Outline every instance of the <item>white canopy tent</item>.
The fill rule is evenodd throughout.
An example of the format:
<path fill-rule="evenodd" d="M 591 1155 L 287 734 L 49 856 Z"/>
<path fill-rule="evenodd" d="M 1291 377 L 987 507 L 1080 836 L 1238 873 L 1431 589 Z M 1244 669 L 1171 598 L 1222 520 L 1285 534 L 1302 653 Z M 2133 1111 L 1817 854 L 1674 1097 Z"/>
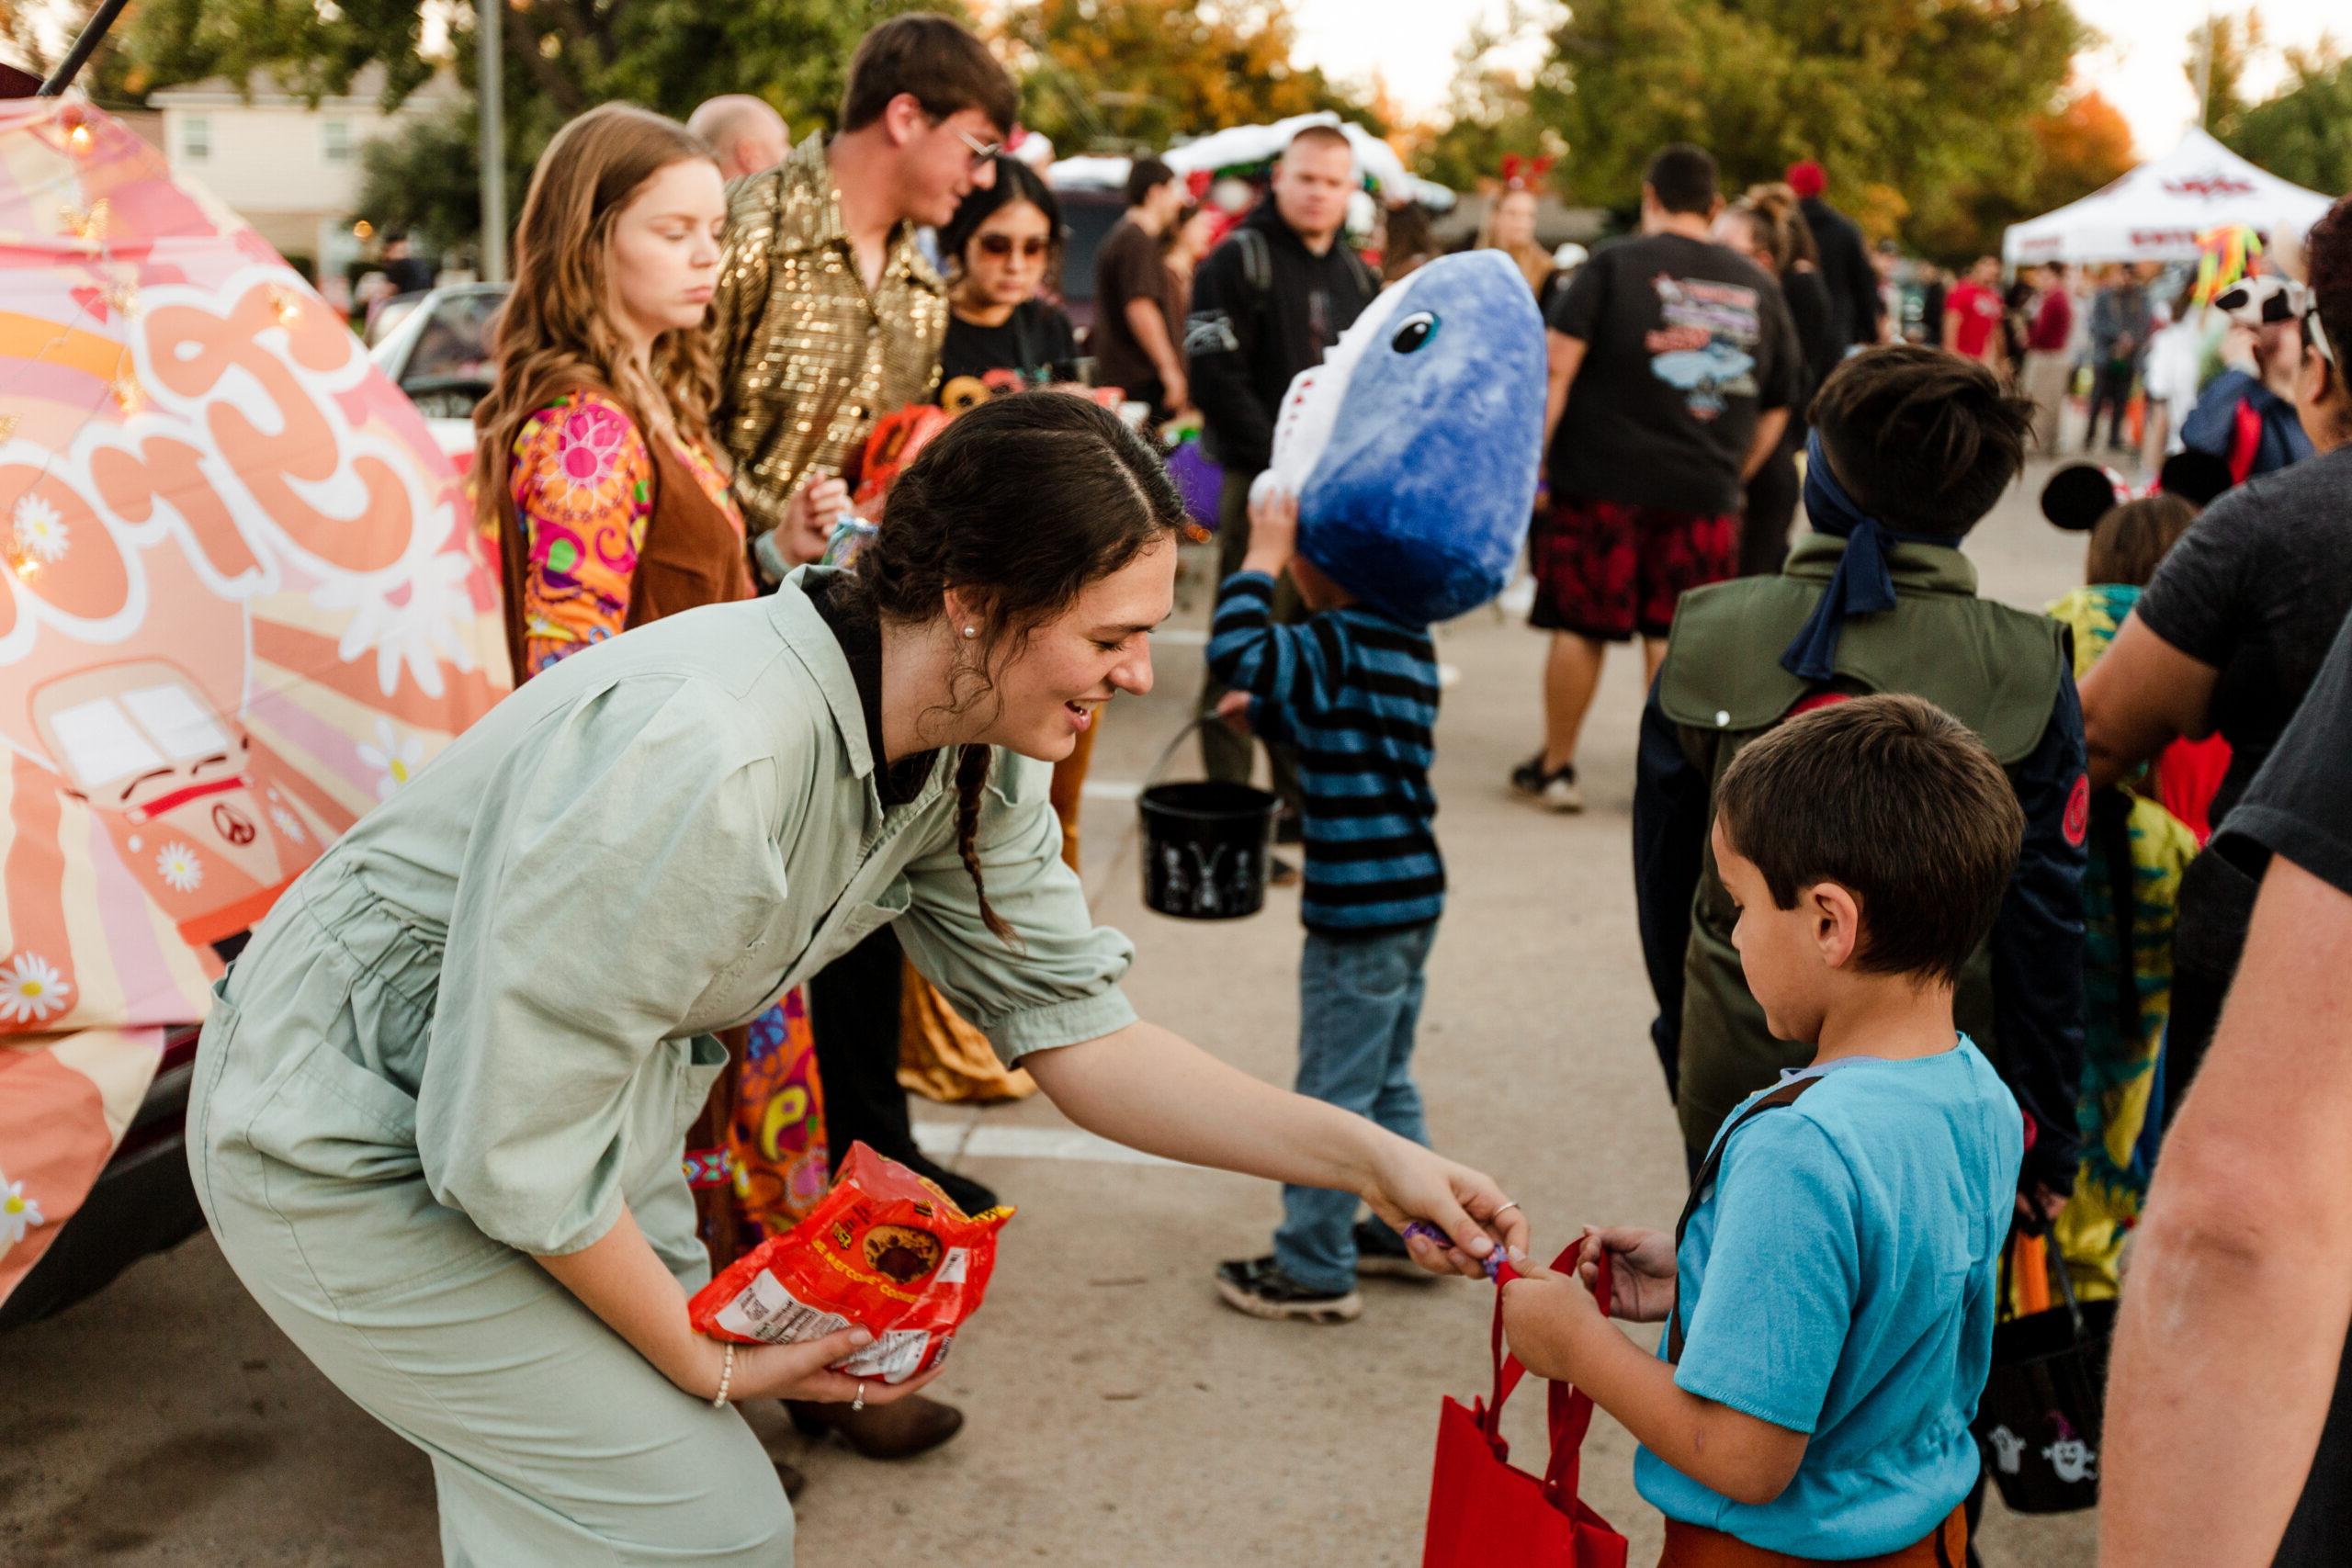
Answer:
<path fill-rule="evenodd" d="M 2245 225 L 2267 237 L 2291 235 L 2296 242 L 2330 206 L 2332 198 L 2282 180 L 2234 153 L 2200 129 L 2190 129 L 2169 154 L 2142 164 L 2097 193 L 2006 231 L 2003 246 L 2004 260 L 2013 265 L 2049 262 L 2167 262 L 2195 259 L 2199 234 L 2221 226 Z"/>

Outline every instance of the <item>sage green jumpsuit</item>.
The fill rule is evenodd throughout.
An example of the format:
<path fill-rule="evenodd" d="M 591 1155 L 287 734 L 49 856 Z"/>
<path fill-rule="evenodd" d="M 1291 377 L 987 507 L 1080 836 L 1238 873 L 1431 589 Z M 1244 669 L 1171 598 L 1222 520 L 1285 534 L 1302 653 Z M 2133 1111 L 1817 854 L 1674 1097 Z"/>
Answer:
<path fill-rule="evenodd" d="M 989 900 L 1019 939 L 1010 947 L 988 931 L 955 840 L 951 750 L 911 804 L 882 807 L 858 690 L 836 638 L 796 581 L 772 598 L 684 613 L 562 661 L 504 701 L 328 852 L 283 898 L 221 983 L 199 1047 L 188 1147 L 198 1191 L 223 1253 L 266 1311 L 342 1391 L 432 1457 L 447 1562 L 487 1568 L 654 1563 L 788 1564 L 792 1518 L 772 1466 L 740 1416 L 680 1392 L 532 1260 L 579 1250 L 607 1234 L 624 1205 L 689 1292 L 708 1277 L 680 1162 L 684 1135 L 725 1059 L 712 1031 L 742 1023 L 883 922 L 895 920 L 912 960 L 1007 1058 L 1099 1037 L 1135 1019 L 1117 984 L 1133 954 L 1123 935 L 1093 925 L 1060 848 L 1044 766 L 1000 753 L 978 835 Z"/>

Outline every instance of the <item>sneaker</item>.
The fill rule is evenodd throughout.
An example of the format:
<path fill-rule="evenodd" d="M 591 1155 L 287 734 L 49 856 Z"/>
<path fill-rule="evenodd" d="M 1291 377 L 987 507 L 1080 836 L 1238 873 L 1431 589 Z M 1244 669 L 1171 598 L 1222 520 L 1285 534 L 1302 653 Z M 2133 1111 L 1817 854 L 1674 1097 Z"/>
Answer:
<path fill-rule="evenodd" d="M 1584 803 L 1574 765 L 1568 764 L 1547 773 L 1543 767 L 1541 753 L 1514 769 L 1510 776 L 1511 787 L 1522 795 L 1555 812 L 1575 813 L 1584 810 Z"/>
<path fill-rule="evenodd" d="M 1357 1255 L 1357 1272 L 1360 1277 L 1383 1277 L 1433 1284 L 1441 1279 L 1414 1261 L 1403 1237 L 1382 1221 L 1370 1219 L 1359 1223 L 1352 1228 Z"/>
<path fill-rule="evenodd" d="M 1286 805 L 1279 809 L 1274 819 L 1274 840 L 1278 845 L 1294 846 L 1301 844 L 1304 837 L 1302 814 L 1298 808 Z"/>
<path fill-rule="evenodd" d="M 1277 854 L 1268 856 L 1268 882 L 1270 886 L 1285 887 L 1297 885 L 1301 879 L 1301 870 L 1296 862 Z"/>
<path fill-rule="evenodd" d="M 1249 1315 L 1272 1320 L 1293 1319 L 1318 1324 L 1351 1322 L 1361 1314 L 1361 1297 L 1352 1290 L 1337 1294 L 1312 1291 L 1287 1274 L 1271 1256 L 1247 1260 L 1231 1260 L 1219 1265 L 1215 1278 L 1219 1295 L 1228 1305 Z"/>

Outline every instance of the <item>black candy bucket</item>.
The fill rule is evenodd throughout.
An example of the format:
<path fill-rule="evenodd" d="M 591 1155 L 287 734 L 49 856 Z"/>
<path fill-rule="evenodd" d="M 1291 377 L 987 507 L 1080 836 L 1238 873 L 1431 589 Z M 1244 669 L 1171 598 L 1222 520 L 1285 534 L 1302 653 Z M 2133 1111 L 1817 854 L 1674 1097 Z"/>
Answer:
<path fill-rule="evenodd" d="M 1264 904 L 1272 823 L 1279 803 L 1275 795 L 1250 785 L 1207 780 L 1161 784 L 1153 782 L 1178 747 L 1204 723 L 1223 721 L 1206 717 L 1184 728 L 1171 741 L 1151 771 L 1138 799 L 1144 901 L 1151 910 L 1187 919 L 1227 919 L 1256 914 Z"/>
<path fill-rule="evenodd" d="M 2097 1506 L 2107 1365 L 2117 1303 L 2110 1300 L 2077 1303 L 2068 1270 L 2053 1241 L 2049 1251 L 2059 1305 L 1998 1325 L 1995 1331 L 1990 1373 L 1973 1427 L 1987 1471 L 2009 1510 L 2021 1514 L 2052 1514 L 2085 1510 Z M 2003 1256 L 1999 1296 L 2007 1301 L 2010 1247 Z"/>

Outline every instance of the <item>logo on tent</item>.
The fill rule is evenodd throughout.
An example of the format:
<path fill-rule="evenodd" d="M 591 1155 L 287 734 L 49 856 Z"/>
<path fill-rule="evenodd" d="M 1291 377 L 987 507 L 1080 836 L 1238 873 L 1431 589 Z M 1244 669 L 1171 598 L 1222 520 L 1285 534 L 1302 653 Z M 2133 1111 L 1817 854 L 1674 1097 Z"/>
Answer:
<path fill-rule="evenodd" d="M 2251 182 L 2239 175 L 2222 172 L 2162 181 L 2162 186 L 2168 194 L 2208 199 L 2234 196 L 2249 196 L 2256 194 L 2257 187 Z"/>

